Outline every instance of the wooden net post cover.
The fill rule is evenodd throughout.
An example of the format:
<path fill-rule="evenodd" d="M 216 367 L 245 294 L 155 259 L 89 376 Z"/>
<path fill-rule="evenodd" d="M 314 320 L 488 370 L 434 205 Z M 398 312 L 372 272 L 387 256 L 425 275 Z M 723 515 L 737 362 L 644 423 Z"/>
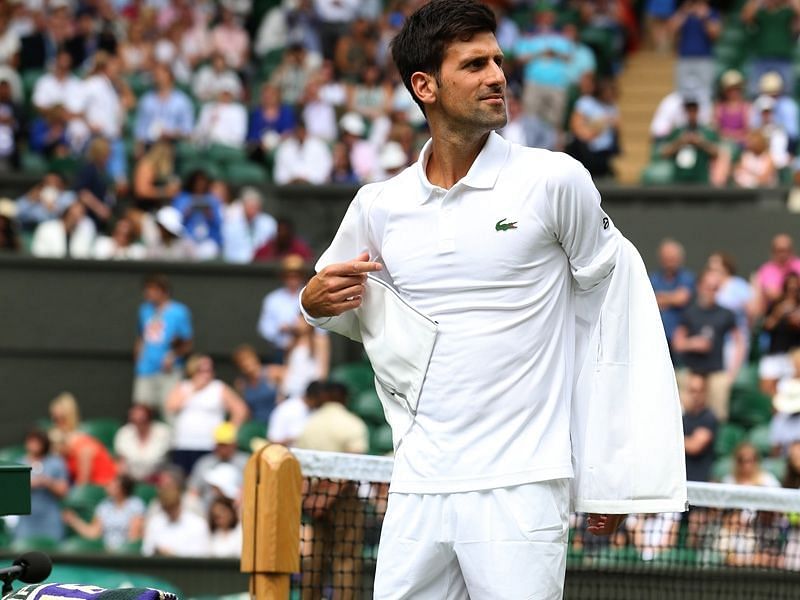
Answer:
<path fill-rule="evenodd" d="M 241 572 L 250 574 L 250 595 L 258 600 L 284 600 L 288 599 L 291 574 L 300 571 L 300 539 L 302 490 L 302 476 L 299 462 L 285 447 L 275 444 L 269 444 L 251 456 L 245 469 L 242 521 L 243 531 L 243 545 L 241 559 Z"/>

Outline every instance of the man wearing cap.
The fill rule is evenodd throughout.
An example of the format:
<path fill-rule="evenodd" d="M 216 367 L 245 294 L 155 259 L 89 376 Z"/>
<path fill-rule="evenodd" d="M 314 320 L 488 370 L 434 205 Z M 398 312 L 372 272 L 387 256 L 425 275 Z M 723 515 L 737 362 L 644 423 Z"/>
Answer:
<path fill-rule="evenodd" d="M 767 95 L 761 95 L 753 104 L 752 113 L 760 115 L 760 126 L 754 130 L 763 135 L 767 143 L 769 154 L 775 169 L 781 169 L 787 166 L 791 158 L 789 151 L 791 143 L 786 129 L 779 123 L 775 121 L 776 100 L 772 97 Z"/>
<path fill-rule="evenodd" d="M 698 118 L 699 112 L 699 102 L 694 99 L 685 99 L 684 104 L 687 120 L 686 126 L 675 128 L 667 138 L 666 143 L 660 150 L 661 157 L 673 159 L 675 168 L 674 178 L 676 182 L 685 183 L 708 184 L 710 179 L 710 161 L 718 155 L 718 135 L 710 128 L 700 125 Z"/>
<path fill-rule="evenodd" d="M 772 122 L 782 127 L 789 139 L 789 144 L 788 148 L 790 152 L 794 151 L 800 138 L 800 113 L 797 102 L 790 96 L 784 93 L 789 88 L 785 85 L 781 75 L 776 72 L 770 72 L 763 75 L 759 81 L 759 87 L 760 95 L 755 103 L 762 102 L 762 110 L 752 110 L 750 124 L 752 128 L 761 128 L 764 122 L 763 106 L 770 106 L 768 98 L 772 100 L 770 109 L 772 113 Z"/>
<path fill-rule="evenodd" d="M 342 141 L 348 149 L 350 162 L 355 173 L 360 181 L 370 181 L 378 171 L 379 157 L 378 149 L 375 144 L 365 138 L 367 127 L 363 117 L 357 112 L 347 112 L 339 121 Z"/>
<path fill-rule="evenodd" d="M 217 426 L 214 432 L 215 447 L 212 452 L 202 457 L 195 463 L 188 480 L 188 492 L 201 498 L 204 504 L 208 507 L 213 499 L 211 484 L 208 480 L 208 476 L 220 465 L 231 465 L 241 475 L 250 456 L 238 450 L 237 443 L 237 428 L 232 422 L 224 422 Z"/>
<path fill-rule="evenodd" d="M 302 258 L 296 255 L 289 255 L 281 262 L 281 278 L 283 286 L 267 294 L 264 299 L 258 323 L 258 332 L 277 352 L 276 360 L 280 362 L 292 339 L 292 334 L 299 315 L 301 314 L 298 297 L 300 291 L 307 279 L 307 267 Z"/>
<path fill-rule="evenodd" d="M 180 380 L 185 358 L 191 351 L 193 343 L 193 330 L 190 310 L 183 304 L 172 300 L 170 282 L 164 275 L 154 274 L 145 278 L 143 285 L 144 301 L 139 309 L 138 332 L 134 350 L 135 362 L 135 375 L 133 391 L 133 402 L 144 404 L 162 411 L 169 392 Z"/>
<path fill-rule="evenodd" d="M 147 250 L 147 258 L 153 260 L 165 260 L 176 261 L 193 260 L 195 256 L 194 246 L 191 241 L 184 237 L 185 230 L 183 224 L 183 218 L 179 210 L 172 206 L 165 206 L 157 211 L 155 218 L 156 232 L 155 239 L 146 240 Z"/>
<path fill-rule="evenodd" d="M 676 128 L 685 126 L 687 122 L 687 112 L 685 108 L 685 101 L 693 99 L 699 103 L 698 124 L 708 126 L 712 123 L 713 107 L 710 98 L 685 96 L 678 91 L 673 91 L 663 98 L 658 105 L 650 125 L 650 131 L 652 138 L 656 141 L 664 141 Z"/>
<path fill-rule="evenodd" d="M 749 43 L 751 55 L 753 56 L 749 85 L 751 94 L 756 95 L 756 85 L 763 74 L 772 71 L 779 73 L 788 90 L 793 87 L 792 57 L 795 45 L 796 23 L 800 13 L 800 0 L 748 0 L 741 12 L 741 20 L 756 32 Z"/>
<path fill-rule="evenodd" d="M 333 158 L 330 150 L 325 142 L 308 134 L 304 120 L 300 119 L 291 135 L 281 141 L 276 150 L 273 177 L 276 184 L 281 185 L 300 183 L 311 184 L 321 184 L 327 181 L 333 166 Z"/>

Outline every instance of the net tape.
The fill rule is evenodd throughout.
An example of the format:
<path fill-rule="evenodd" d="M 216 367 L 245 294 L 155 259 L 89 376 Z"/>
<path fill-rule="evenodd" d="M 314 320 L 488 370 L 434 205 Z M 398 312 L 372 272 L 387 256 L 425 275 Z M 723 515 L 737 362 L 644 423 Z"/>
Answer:
<path fill-rule="evenodd" d="M 726 509 L 773 511 L 785 513 L 800 512 L 800 490 L 769 488 L 728 484 L 693 482 L 689 481 L 687 485 L 689 504 L 693 506 Z M 371 456 L 293 449 L 293 453 L 299 461 L 304 476 L 381 483 L 390 483 L 394 459 L 387 457 Z"/>

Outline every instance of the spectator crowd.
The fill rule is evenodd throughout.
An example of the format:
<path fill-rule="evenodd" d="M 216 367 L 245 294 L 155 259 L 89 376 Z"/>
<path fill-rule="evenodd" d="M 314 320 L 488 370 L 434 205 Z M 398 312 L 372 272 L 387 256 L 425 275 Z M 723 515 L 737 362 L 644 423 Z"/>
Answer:
<path fill-rule="evenodd" d="M 423 0 L 223 0 L 219 2 L 175 0 L 16 0 L 0 4 L 0 170 L 36 174 L 40 181 L 20 198 L 4 203 L 0 218 L 3 249 L 26 249 L 41 257 L 252 261 L 276 236 L 276 220 L 262 211 L 258 188 L 266 184 L 360 184 L 385 179 L 414 162 L 428 136 L 424 116 L 399 77 L 390 56 L 390 43 L 406 17 Z M 560 0 L 533 2 L 491 1 L 498 20 L 498 40 L 507 58 L 509 123 L 502 133 L 520 144 L 570 151 L 598 177 L 611 176 L 610 158 L 618 151 L 614 77 L 621 67 L 624 51 L 635 43 L 636 21 L 628 2 L 605 0 Z"/>
<path fill-rule="evenodd" d="M 40 420 L 24 437 L 24 452 L 16 458 L 31 466 L 32 514 L 5 519 L 15 544 L 35 546 L 62 544 L 75 549 L 141 553 L 145 555 L 239 557 L 241 550 L 241 509 L 244 468 L 253 449 L 269 441 L 311 449 L 365 454 L 370 448 L 367 424 L 347 409 L 349 387 L 329 380 L 329 337 L 306 324 L 299 312 L 298 294 L 308 272 L 302 257 L 292 254 L 282 262 L 283 286 L 266 295 L 257 328 L 265 336 L 267 363 L 251 345 L 235 347 L 231 359 L 237 374 L 229 383 L 217 378 L 212 357 L 196 352 L 193 318 L 188 306 L 173 298 L 169 280 L 161 274 L 146 277 L 138 317 L 132 398 L 124 425 L 111 419 L 81 420 L 78 400 L 66 391 L 51 401 L 49 418 Z"/>

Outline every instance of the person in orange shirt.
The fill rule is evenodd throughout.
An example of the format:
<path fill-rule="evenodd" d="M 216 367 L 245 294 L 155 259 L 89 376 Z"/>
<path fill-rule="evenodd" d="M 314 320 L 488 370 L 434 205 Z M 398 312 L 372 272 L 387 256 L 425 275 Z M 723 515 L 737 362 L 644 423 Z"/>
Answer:
<path fill-rule="evenodd" d="M 90 484 L 97 485 L 106 485 L 116 476 L 117 466 L 109 452 L 99 440 L 90 435 L 79 430 L 80 419 L 77 401 L 72 394 L 65 392 L 57 396 L 50 404 L 50 415 L 53 422 L 49 435 L 54 448 L 65 460 L 70 480 L 76 485 Z"/>

